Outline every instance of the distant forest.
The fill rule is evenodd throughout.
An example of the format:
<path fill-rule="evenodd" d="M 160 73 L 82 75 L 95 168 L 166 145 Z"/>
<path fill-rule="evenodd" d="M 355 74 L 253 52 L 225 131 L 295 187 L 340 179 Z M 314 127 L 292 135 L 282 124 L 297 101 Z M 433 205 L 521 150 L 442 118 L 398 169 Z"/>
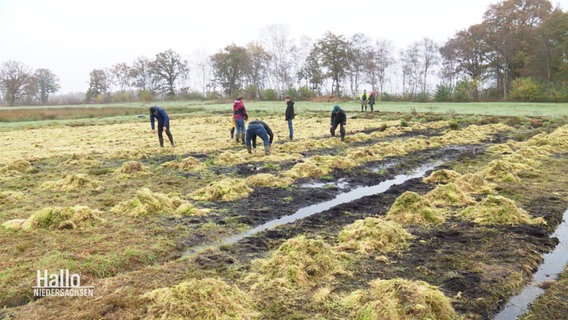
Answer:
<path fill-rule="evenodd" d="M 162 51 L 152 58 L 140 57 L 130 63 L 118 63 L 105 69 L 95 69 L 90 72 L 88 86 L 80 96 L 58 95 L 61 86 L 57 75 L 45 68 L 33 69 L 18 61 L 3 61 L 0 67 L 0 103 L 4 105 L 27 105 L 104 103 L 138 101 L 230 98 L 241 95 L 248 99 L 275 100 L 287 95 L 299 100 L 307 100 L 324 95 L 351 98 L 357 97 L 364 88 L 374 92 L 382 101 L 503 101 L 568 102 L 568 13 L 556 8 L 547 0 L 507 0 L 489 6 L 480 23 L 458 32 L 445 43 L 438 44 L 426 37 L 397 52 L 388 40 L 374 40 L 361 33 L 350 36 L 338 35 L 328 32 L 315 41 L 308 39 L 295 40 L 290 38 L 287 28 L 281 25 L 268 26 L 262 42 L 252 42 L 242 46 L 231 44 L 214 54 L 189 61 L 173 50 Z"/>

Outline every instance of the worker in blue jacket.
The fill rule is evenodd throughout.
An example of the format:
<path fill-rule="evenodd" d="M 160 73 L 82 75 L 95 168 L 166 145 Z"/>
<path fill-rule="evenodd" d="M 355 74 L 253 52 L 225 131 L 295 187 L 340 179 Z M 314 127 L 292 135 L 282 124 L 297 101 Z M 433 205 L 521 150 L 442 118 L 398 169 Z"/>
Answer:
<path fill-rule="evenodd" d="M 149 110 L 150 110 L 150 118 L 152 133 L 155 133 L 155 129 L 154 120 L 156 119 L 158 123 L 157 129 L 158 131 L 158 135 L 160 147 L 164 147 L 163 142 L 163 137 L 162 133 L 165 132 L 168 137 L 173 148 L 174 144 L 172 135 L 170 131 L 170 123 L 168 115 L 164 109 L 156 106 L 152 106 Z"/>
<path fill-rule="evenodd" d="M 265 152 L 266 155 L 270 155 L 270 145 L 272 144 L 274 136 L 273 132 L 269 126 L 263 121 L 259 120 L 255 120 L 250 122 L 249 123 L 248 128 L 246 132 L 246 137 L 245 142 L 248 152 L 249 153 L 255 152 L 256 152 L 256 137 L 259 136 L 263 140 Z M 252 148 L 250 147 L 252 143 Z"/>

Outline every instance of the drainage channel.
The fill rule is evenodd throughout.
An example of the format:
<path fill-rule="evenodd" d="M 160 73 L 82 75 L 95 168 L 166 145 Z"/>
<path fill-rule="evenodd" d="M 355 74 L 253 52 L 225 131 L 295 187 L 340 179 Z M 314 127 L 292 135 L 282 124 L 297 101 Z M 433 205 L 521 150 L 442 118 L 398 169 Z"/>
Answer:
<path fill-rule="evenodd" d="M 568 209 L 563 213 L 563 220 L 551 237 L 557 237 L 559 242 L 552 252 L 543 255 L 544 260 L 533 277 L 532 282 L 523 289 L 520 294 L 511 298 L 507 303 L 502 311 L 495 316 L 494 320 L 504 320 L 517 319 L 528 311 L 530 304 L 541 295 L 545 292 L 538 284 L 548 280 L 556 280 L 568 262 Z"/>
<path fill-rule="evenodd" d="M 269 221 L 263 224 L 239 234 L 227 237 L 216 243 L 193 247 L 186 250 L 182 255 L 182 259 L 194 254 L 202 252 L 208 249 L 215 248 L 236 243 L 243 239 L 257 234 L 261 232 L 273 229 L 279 226 L 297 221 L 325 211 L 342 204 L 351 202 L 367 196 L 373 195 L 385 192 L 392 186 L 403 183 L 411 179 L 423 177 L 427 171 L 432 170 L 443 162 L 440 160 L 427 163 L 419 167 L 408 173 L 397 175 L 392 179 L 384 181 L 376 185 L 355 188 L 348 192 L 338 194 L 334 199 L 299 209 L 293 214 Z"/>

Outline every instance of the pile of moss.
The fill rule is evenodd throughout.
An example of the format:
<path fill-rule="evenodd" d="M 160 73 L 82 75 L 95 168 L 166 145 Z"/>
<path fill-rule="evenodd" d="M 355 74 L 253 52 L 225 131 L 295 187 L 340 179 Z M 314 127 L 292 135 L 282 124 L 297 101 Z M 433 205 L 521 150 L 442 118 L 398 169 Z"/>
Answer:
<path fill-rule="evenodd" d="M 529 172 L 533 170 L 530 166 L 524 164 L 511 162 L 504 160 L 492 160 L 486 167 L 479 172 L 485 178 L 492 181 L 505 182 L 520 182 L 519 174 L 525 172 Z"/>
<path fill-rule="evenodd" d="M 465 192 L 455 183 L 450 182 L 448 183 L 439 185 L 434 189 L 427 193 L 424 198 L 430 201 L 433 205 L 437 207 L 454 206 L 461 207 L 476 203 L 475 201 L 469 194 Z"/>
<path fill-rule="evenodd" d="M 407 191 L 397 198 L 387 213 L 387 219 L 395 221 L 403 225 L 418 224 L 423 225 L 444 223 L 445 217 L 443 210 L 437 208 L 427 199 L 426 199 L 415 192 Z"/>
<path fill-rule="evenodd" d="M 288 177 L 278 177 L 272 174 L 264 173 L 252 175 L 246 178 L 246 184 L 253 187 L 285 187 L 289 186 L 293 184 L 294 180 Z"/>
<path fill-rule="evenodd" d="M 255 319 L 259 315 L 254 311 L 253 304 L 247 294 L 234 285 L 229 285 L 220 279 L 206 278 L 204 279 L 190 279 L 170 288 L 163 288 L 154 290 L 148 293 L 144 294 L 142 298 L 148 302 L 148 309 L 149 319 Z"/>
<path fill-rule="evenodd" d="M 202 201 L 231 201 L 247 197 L 254 190 L 247 186 L 246 180 L 242 179 L 236 179 L 226 178 L 221 180 L 212 182 L 209 185 L 190 194 L 190 197 L 195 200 Z"/>
<path fill-rule="evenodd" d="M 100 161 L 96 160 L 93 156 L 89 155 L 73 154 L 72 156 L 67 159 L 63 162 L 63 165 L 68 166 L 76 166 L 80 165 L 87 166 L 98 166 L 100 165 Z"/>
<path fill-rule="evenodd" d="M 221 164 L 223 164 L 228 165 L 241 163 L 245 161 L 244 159 L 245 155 L 243 152 L 237 153 L 233 151 L 225 151 L 217 157 L 217 161 Z"/>
<path fill-rule="evenodd" d="M 477 173 L 470 173 L 464 175 L 457 180 L 456 183 L 462 191 L 472 194 L 490 194 L 495 192 L 494 190 L 496 185 L 487 181 L 481 174 Z"/>
<path fill-rule="evenodd" d="M 171 214 L 194 215 L 201 215 L 206 213 L 206 210 L 198 209 L 196 208 L 187 201 L 182 199 L 177 195 L 168 195 L 161 193 L 155 193 L 147 188 L 143 188 L 138 190 L 133 198 L 127 201 L 122 202 L 110 209 L 110 211 L 119 214 L 126 214 L 134 216 L 141 216 L 157 214 Z"/>
<path fill-rule="evenodd" d="M 371 253 L 376 252 L 385 253 L 396 250 L 402 249 L 408 246 L 408 241 L 414 237 L 404 229 L 401 225 L 394 221 L 389 221 L 382 218 L 376 218 L 370 217 L 362 220 L 358 220 L 347 226 L 339 233 L 340 249 L 348 249 L 355 250 L 361 253 Z"/>
<path fill-rule="evenodd" d="M 86 206 L 76 206 L 72 207 L 50 207 L 44 208 L 36 212 L 27 219 L 16 219 L 5 222 L 2 226 L 8 229 L 15 230 L 50 229 L 50 230 L 61 229 L 72 229 L 88 227 L 104 221 L 98 216 L 99 212 L 91 209 Z"/>
<path fill-rule="evenodd" d="M 396 279 L 385 280 L 377 279 L 370 282 L 370 288 L 366 290 L 358 290 L 354 292 L 346 298 L 345 302 L 348 307 L 353 310 L 355 319 L 383 320 L 390 319 L 403 320 L 426 319 L 449 320 L 457 319 L 457 315 L 451 304 L 451 300 L 444 295 L 439 289 L 423 281 L 412 281 L 400 278 Z"/>
<path fill-rule="evenodd" d="M 315 178 L 323 176 L 331 172 L 331 168 L 323 166 L 313 161 L 308 160 L 308 161 L 301 163 L 296 164 L 294 167 L 284 173 L 284 175 L 288 176 L 292 178 Z"/>
<path fill-rule="evenodd" d="M 188 157 L 179 161 L 173 161 L 165 163 L 164 166 L 177 169 L 191 171 L 199 171 L 203 170 L 205 166 L 197 159 L 193 157 Z"/>
<path fill-rule="evenodd" d="M 304 236 L 299 236 L 288 240 L 284 243 L 268 258 L 255 260 L 253 263 L 255 269 L 259 274 L 257 283 L 261 285 L 265 285 L 269 286 L 274 284 L 290 288 L 304 288 L 311 287 L 325 281 L 331 280 L 336 274 L 345 272 L 344 261 L 343 255 L 338 253 L 329 245 L 320 239 L 308 239 Z"/>
<path fill-rule="evenodd" d="M 119 168 L 115 170 L 114 174 L 117 175 L 151 175 L 152 173 L 150 169 L 146 166 L 144 166 L 141 162 L 135 161 L 128 161 L 124 163 Z"/>
<path fill-rule="evenodd" d="M 16 191 L 0 191 L 0 204 L 5 204 L 16 203 L 20 201 L 24 200 L 25 197 L 24 197 L 23 193 Z"/>
<path fill-rule="evenodd" d="M 17 175 L 23 173 L 33 172 L 36 171 L 36 170 L 29 161 L 25 160 L 17 160 L 13 162 L 0 168 L 0 173 L 4 174 L 5 175 Z"/>
<path fill-rule="evenodd" d="M 546 222 L 541 218 L 537 218 L 533 219 L 525 210 L 518 208 L 516 204 L 513 200 L 500 196 L 489 195 L 479 203 L 476 205 L 468 207 L 462 211 L 462 215 L 468 219 L 480 224 L 496 224 L 509 225 L 532 224 L 543 224 Z"/>
<path fill-rule="evenodd" d="M 381 160 L 382 156 L 377 152 L 371 148 L 359 148 L 361 149 L 356 149 L 352 151 L 348 151 L 346 158 L 353 163 L 358 164 L 356 163 L 361 163 Z"/>
<path fill-rule="evenodd" d="M 426 183 L 445 184 L 450 182 L 454 182 L 460 178 L 461 178 L 461 174 L 455 171 L 446 169 L 440 169 L 442 170 L 437 170 L 433 172 L 427 177 L 422 180 Z"/>
<path fill-rule="evenodd" d="M 62 178 L 56 181 L 49 181 L 44 183 L 40 186 L 40 190 L 46 190 L 69 191 L 79 191 L 87 189 L 96 189 L 101 186 L 101 182 L 93 179 L 86 174 L 69 174 L 65 173 Z"/>

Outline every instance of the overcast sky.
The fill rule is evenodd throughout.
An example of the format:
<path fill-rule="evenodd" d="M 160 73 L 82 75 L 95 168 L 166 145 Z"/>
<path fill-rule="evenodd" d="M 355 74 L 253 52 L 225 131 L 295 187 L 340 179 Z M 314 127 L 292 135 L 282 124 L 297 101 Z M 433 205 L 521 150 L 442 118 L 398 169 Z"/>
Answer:
<path fill-rule="evenodd" d="M 270 1 L 248 0 L 155 0 L 0 0 L 0 64 L 13 59 L 33 69 L 47 68 L 57 75 L 62 87 L 60 93 L 84 91 L 88 89 L 89 73 L 94 69 L 108 68 L 117 63 L 131 63 L 141 55 L 152 59 L 157 53 L 171 49 L 189 60 L 197 51 L 210 55 L 233 43 L 242 46 L 261 39 L 261 31 L 271 24 L 287 25 L 292 40 L 299 40 L 302 35 L 317 41 L 328 31 L 348 37 L 360 32 L 375 40 L 390 40 L 397 50 L 426 37 L 442 44 L 457 32 L 482 21 L 484 13 L 490 4 L 503 2 L 499 0 L 351 0 L 347 1 L 293 0 Z M 566 11 L 568 7 L 568 0 L 551 0 L 552 4 Z"/>

